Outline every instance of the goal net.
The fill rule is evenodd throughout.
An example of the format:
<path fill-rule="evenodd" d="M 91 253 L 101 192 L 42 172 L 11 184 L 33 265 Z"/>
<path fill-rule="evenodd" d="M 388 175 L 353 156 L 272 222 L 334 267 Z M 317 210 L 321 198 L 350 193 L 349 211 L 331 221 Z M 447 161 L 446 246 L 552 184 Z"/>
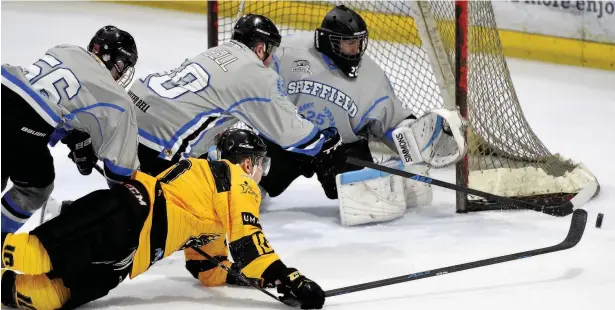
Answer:
<path fill-rule="evenodd" d="M 482 191 L 550 206 L 560 204 L 572 197 L 595 178 L 584 166 L 549 151 L 531 129 L 520 106 L 505 59 L 491 3 L 487 1 L 469 1 L 466 30 L 467 37 L 467 106 L 461 107 L 468 121 L 467 137 L 468 154 L 457 166 L 457 183 Z M 208 3 L 209 33 L 209 47 L 230 40 L 234 23 L 240 15 L 252 13 L 265 15 L 277 25 L 283 36 L 299 32 L 314 32 L 328 11 L 338 4 L 343 4 L 358 12 L 367 22 L 370 42 L 367 52 L 387 73 L 397 96 L 414 115 L 420 116 L 434 108 L 456 109 L 459 102 L 456 98 L 455 59 L 455 2 L 449 1 L 409 2 L 391 1 L 218 1 Z M 460 193 L 457 198 L 457 211 L 462 212 L 493 209 L 504 209 L 511 207 Z"/>

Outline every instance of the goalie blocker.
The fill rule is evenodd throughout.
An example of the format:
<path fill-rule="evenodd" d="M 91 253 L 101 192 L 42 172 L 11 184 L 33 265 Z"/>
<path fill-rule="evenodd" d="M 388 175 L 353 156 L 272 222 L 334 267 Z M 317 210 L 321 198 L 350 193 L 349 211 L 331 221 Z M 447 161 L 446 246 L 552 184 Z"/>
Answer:
<path fill-rule="evenodd" d="M 343 173 L 336 176 L 336 180 L 338 192 L 341 223 L 348 226 L 392 220 L 403 216 L 408 208 L 430 204 L 433 197 L 431 188 L 428 184 L 366 168 L 361 170 Z M 441 109 L 435 109 L 418 119 L 407 119 L 400 123 L 397 128 L 389 132 L 389 138 L 394 144 L 400 157 L 391 159 L 380 164 L 388 167 L 405 170 L 416 174 L 427 175 L 430 167 L 442 168 L 455 163 L 464 156 L 467 148 L 463 134 L 465 127 L 460 114 L 456 111 Z"/>

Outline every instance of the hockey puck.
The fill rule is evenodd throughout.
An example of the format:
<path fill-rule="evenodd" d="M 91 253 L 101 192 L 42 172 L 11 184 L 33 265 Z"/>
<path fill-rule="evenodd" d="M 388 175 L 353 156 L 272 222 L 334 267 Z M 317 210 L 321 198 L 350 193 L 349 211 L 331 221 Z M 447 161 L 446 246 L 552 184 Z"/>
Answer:
<path fill-rule="evenodd" d="M 604 214 L 600 213 L 599 213 L 596 220 L 596 228 L 600 228 L 602 224 Z"/>

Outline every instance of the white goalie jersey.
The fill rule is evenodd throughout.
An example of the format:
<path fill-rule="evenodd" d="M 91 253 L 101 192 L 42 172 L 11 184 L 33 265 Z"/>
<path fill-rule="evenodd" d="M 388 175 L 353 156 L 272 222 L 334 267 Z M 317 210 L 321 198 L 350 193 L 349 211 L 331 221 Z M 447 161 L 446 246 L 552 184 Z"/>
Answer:
<path fill-rule="evenodd" d="M 382 141 L 391 151 L 400 155 L 386 164 L 426 175 L 429 166 L 453 161 L 464 151 L 444 147 L 458 142 L 449 143 L 449 136 L 441 131 L 449 114 L 428 113 L 417 120 L 409 119 L 413 114 L 404 106 L 412 102 L 403 103 L 399 100 L 383 69 L 367 55 L 363 55 L 357 77 L 353 80 L 336 67 L 332 60 L 315 48 L 312 34 L 297 34 L 284 38 L 271 66 L 283 78 L 285 90 L 300 114 L 320 128 L 337 127 L 344 144 L 363 139 Z M 424 205 L 431 203 L 431 190 L 428 185 L 396 176 L 392 176 L 367 169 L 338 175 L 337 185 L 342 225 L 352 225 L 389 220 L 402 216 L 408 206 Z"/>

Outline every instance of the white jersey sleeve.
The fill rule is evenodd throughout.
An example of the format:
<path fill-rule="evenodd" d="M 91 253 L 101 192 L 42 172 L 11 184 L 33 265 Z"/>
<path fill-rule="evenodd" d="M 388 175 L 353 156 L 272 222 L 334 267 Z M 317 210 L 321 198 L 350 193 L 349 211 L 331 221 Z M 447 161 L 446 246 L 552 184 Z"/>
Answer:
<path fill-rule="evenodd" d="M 98 157 L 104 162 L 106 169 L 117 176 L 110 175 L 112 179 L 129 176 L 139 165 L 137 154 L 138 141 L 136 120 L 130 98 L 124 89 L 114 81 L 108 69 L 91 54 L 80 47 L 69 45 L 62 45 L 50 48 L 43 57 L 27 68 L 2 64 L 2 83 L 20 95 L 39 115 L 59 132 L 74 130 L 87 132 L 91 137 L 93 147 Z"/>
<path fill-rule="evenodd" d="M 292 104 L 284 94 L 279 76 L 272 70 L 264 66 L 255 54 L 242 44 L 232 41 L 210 49 L 203 53 L 187 60 L 179 67 L 169 72 L 152 74 L 134 83 L 129 93 L 136 107 L 137 118 L 141 143 L 152 149 L 160 152 L 158 157 L 170 160 L 200 156 L 207 152 L 211 146 L 215 145 L 216 136 L 240 120 L 251 126 L 267 138 L 281 145 L 289 148 L 298 146 L 319 138 L 317 129 L 308 121 L 301 118 Z M 296 151 L 312 155 L 318 152 L 319 148 L 297 148 Z"/>

